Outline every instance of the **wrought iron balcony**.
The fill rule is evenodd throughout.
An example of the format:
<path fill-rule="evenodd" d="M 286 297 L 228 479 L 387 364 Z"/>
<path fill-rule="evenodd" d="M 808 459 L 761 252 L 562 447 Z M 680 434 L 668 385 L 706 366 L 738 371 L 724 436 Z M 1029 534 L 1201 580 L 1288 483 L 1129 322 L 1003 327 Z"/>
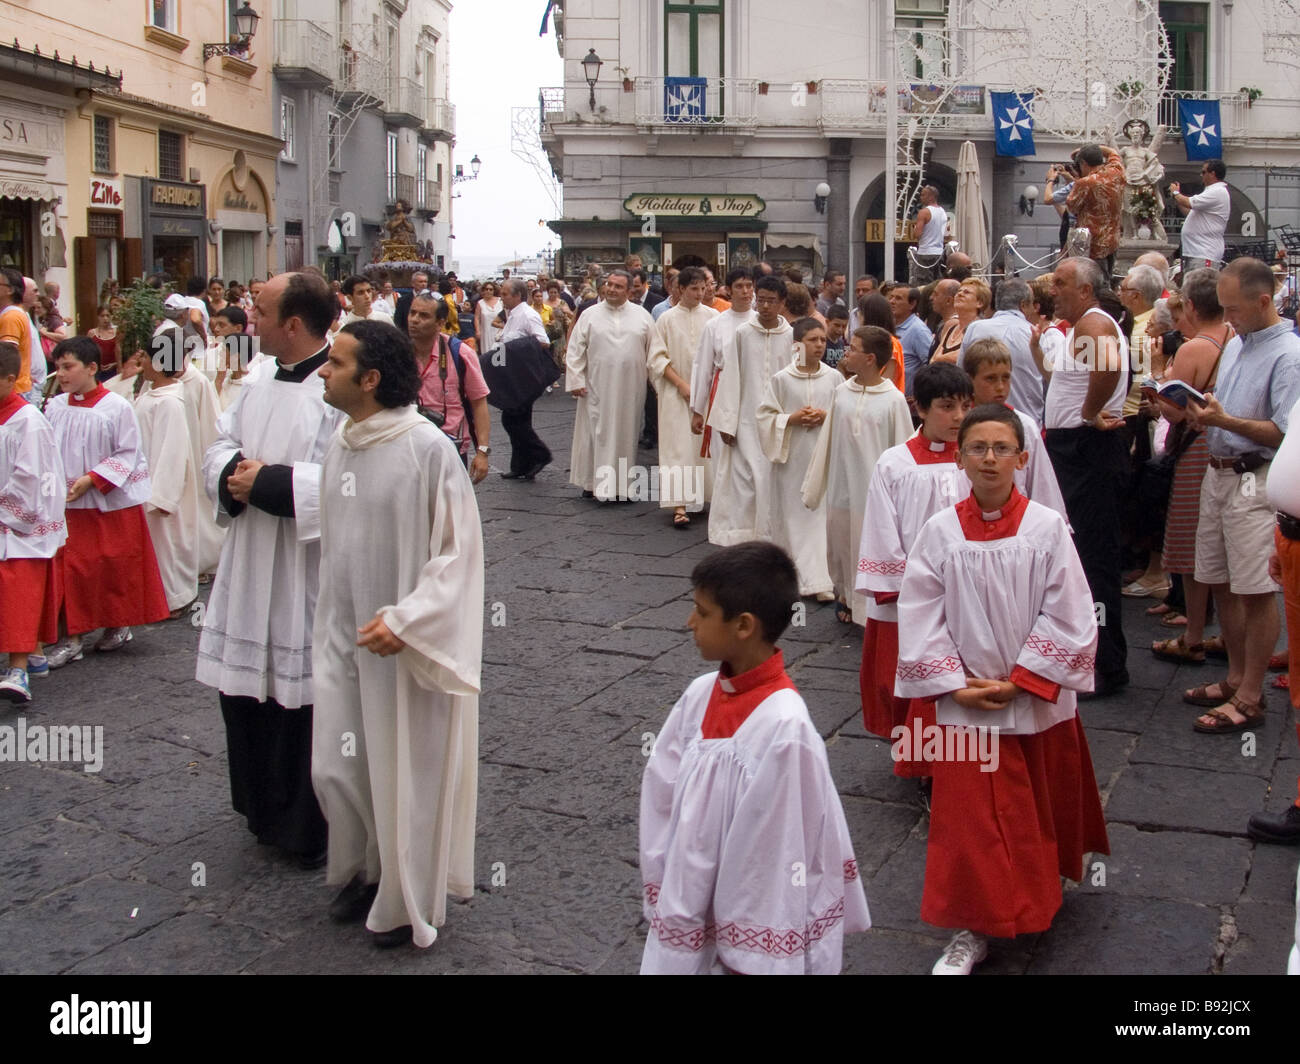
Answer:
<path fill-rule="evenodd" d="M 455 140 L 455 106 L 445 99 L 430 97 L 425 100 L 424 121 L 424 129 L 436 139 Z"/>
<path fill-rule="evenodd" d="M 393 76 L 388 79 L 384 113 L 386 122 L 414 128 L 423 124 L 425 120 L 425 101 L 422 88 L 419 83 L 409 78 Z"/>
<path fill-rule="evenodd" d="M 274 75 L 287 82 L 326 86 L 335 76 L 335 43 L 330 31 L 316 22 L 296 19 L 276 19 L 274 25 Z"/>

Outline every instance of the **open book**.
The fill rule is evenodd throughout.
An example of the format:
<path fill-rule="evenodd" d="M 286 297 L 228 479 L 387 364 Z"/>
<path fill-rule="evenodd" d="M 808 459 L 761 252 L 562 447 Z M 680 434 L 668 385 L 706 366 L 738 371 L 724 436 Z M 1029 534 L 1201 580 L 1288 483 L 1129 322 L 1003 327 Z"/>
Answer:
<path fill-rule="evenodd" d="M 1160 384 L 1148 376 L 1142 383 L 1141 388 L 1144 398 L 1153 400 L 1158 396 L 1184 409 L 1187 407 L 1189 400 L 1200 406 L 1205 406 L 1207 399 L 1206 394 L 1183 381 L 1173 380 Z"/>

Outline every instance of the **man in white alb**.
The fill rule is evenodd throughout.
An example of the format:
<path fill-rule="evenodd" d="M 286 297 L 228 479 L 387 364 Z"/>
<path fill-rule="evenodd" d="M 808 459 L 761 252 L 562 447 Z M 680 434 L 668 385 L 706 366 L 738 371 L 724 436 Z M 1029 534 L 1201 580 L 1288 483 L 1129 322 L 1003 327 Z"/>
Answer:
<path fill-rule="evenodd" d="M 1230 215 L 1230 193 L 1225 180 L 1226 168 L 1222 161 L 1217 159 L 1204 162 L 1200 172 L 1204 187 L 1201 193 L 1190 197 L 1182 194 L 1178 183 L 1171 184 L 1168 189 L 1180 213 L 1186 217 L 1181 234 L 1182 246 L 1182 268 L 1184 277 L 1192 268 L 1220 268 L 1224 254 L 1224 236 Z"/>
<path fill-rule="evenodd" d="M 938 189 L 932 185 L 925 185 L 920 192 L 921 205 L 913 224 L 912 238 L 917 243 L 909 265 L 909 284 L 913 287 L 922 286 L 939 277 L 941 273 L 947 217 L 945 210 L 938 203 Z"/>

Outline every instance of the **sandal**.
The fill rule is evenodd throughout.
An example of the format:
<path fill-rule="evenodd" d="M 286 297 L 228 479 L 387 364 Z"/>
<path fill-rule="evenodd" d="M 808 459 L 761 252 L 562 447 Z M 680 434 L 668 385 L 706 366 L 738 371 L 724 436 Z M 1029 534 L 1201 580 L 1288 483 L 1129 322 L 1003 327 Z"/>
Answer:
<path fill-rule="evenodd" d="M 673 518 L 673 526 L 675 529 L 682 530 L 689 528 L 691 522 L 688 514 L 684 513 L 676 513 Z"/>
<path fill-rule="evenodd" d="M 1189 705 L 1213 708 L 1224 704 L 1232 699 L 1236 693 L 1236 688 L 1224 681 L 1219 681 L 1194 688 L 1186 692 L 1183 697 L 1183 701 Z M 1209 690 L 1213 687 L 1219 689 L 1219 695 L 1210 695 Z"/>
<path fill-rule="evenodd" d="M 1160 624 L 1166 627 L 1187 627 L 1188 621 L 1186 616 L 1176 611 L 1172 611 L 1166 616 L 1162 617 Z"/>
<path fill-rule="evenodd" d="M 1222 635 L 1218 635 L 1204 640 L 1203 643 L 1207 656 L 1214 658 L 1225 660 L 1229 657 Z"/>
<path fill-rule="evenodd" d="M 851 608 L 845 602 L 837 602 L 835 608 L 835 615 L 837 620 L 844 624 L 852 624 L 853 621 Z"/>
<path fill-rule="evenodd" d="M 1172 612 L 1174 608 L 1163 602 L 1148 608 L 1145 611 L 1148 616 L 1163 616 Z"/>
<path fill-rule="evenodd" d="M 1157 659 L 1189 664 L 1204 664 L 1206 660 L 1203 644 L 1197 643 L 1188 645 L 1181 635 L 1175 638 L 1152 642 L 1152 653 Z"/>
<path fill-rule="evenodd" d="M 1206 734 L 1224 734 L 1240 732 L 1255 727 L 1263 726 L 1266 717 L 1263 703 L 1247 703 L 1234 696 L 1227 701 L 1246 719 L 1239 722 L 1233 720 L 1218 708 L 1211 709 L 1201 717 L 1211 719 L 1214 724 L 1203 724 L 1199 717 L 1193 724 L 1194 731 Z"/>

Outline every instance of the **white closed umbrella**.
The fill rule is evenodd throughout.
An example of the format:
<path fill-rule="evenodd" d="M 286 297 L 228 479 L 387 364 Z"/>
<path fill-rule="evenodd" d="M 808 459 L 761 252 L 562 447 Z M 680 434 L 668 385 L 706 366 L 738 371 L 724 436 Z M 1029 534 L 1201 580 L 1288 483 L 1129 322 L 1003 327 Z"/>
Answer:
<path fill-rule="evenodd" d="M 967 141 L 962 144 L 959 154 L 955 211 L 957 216 L 955 236 L 961 251 L 970 256 L 974 265 L 978 267 L 986 265 L 989 260 L 989 240 L 983 207 L 980 169 L 974 142 Z"/>

